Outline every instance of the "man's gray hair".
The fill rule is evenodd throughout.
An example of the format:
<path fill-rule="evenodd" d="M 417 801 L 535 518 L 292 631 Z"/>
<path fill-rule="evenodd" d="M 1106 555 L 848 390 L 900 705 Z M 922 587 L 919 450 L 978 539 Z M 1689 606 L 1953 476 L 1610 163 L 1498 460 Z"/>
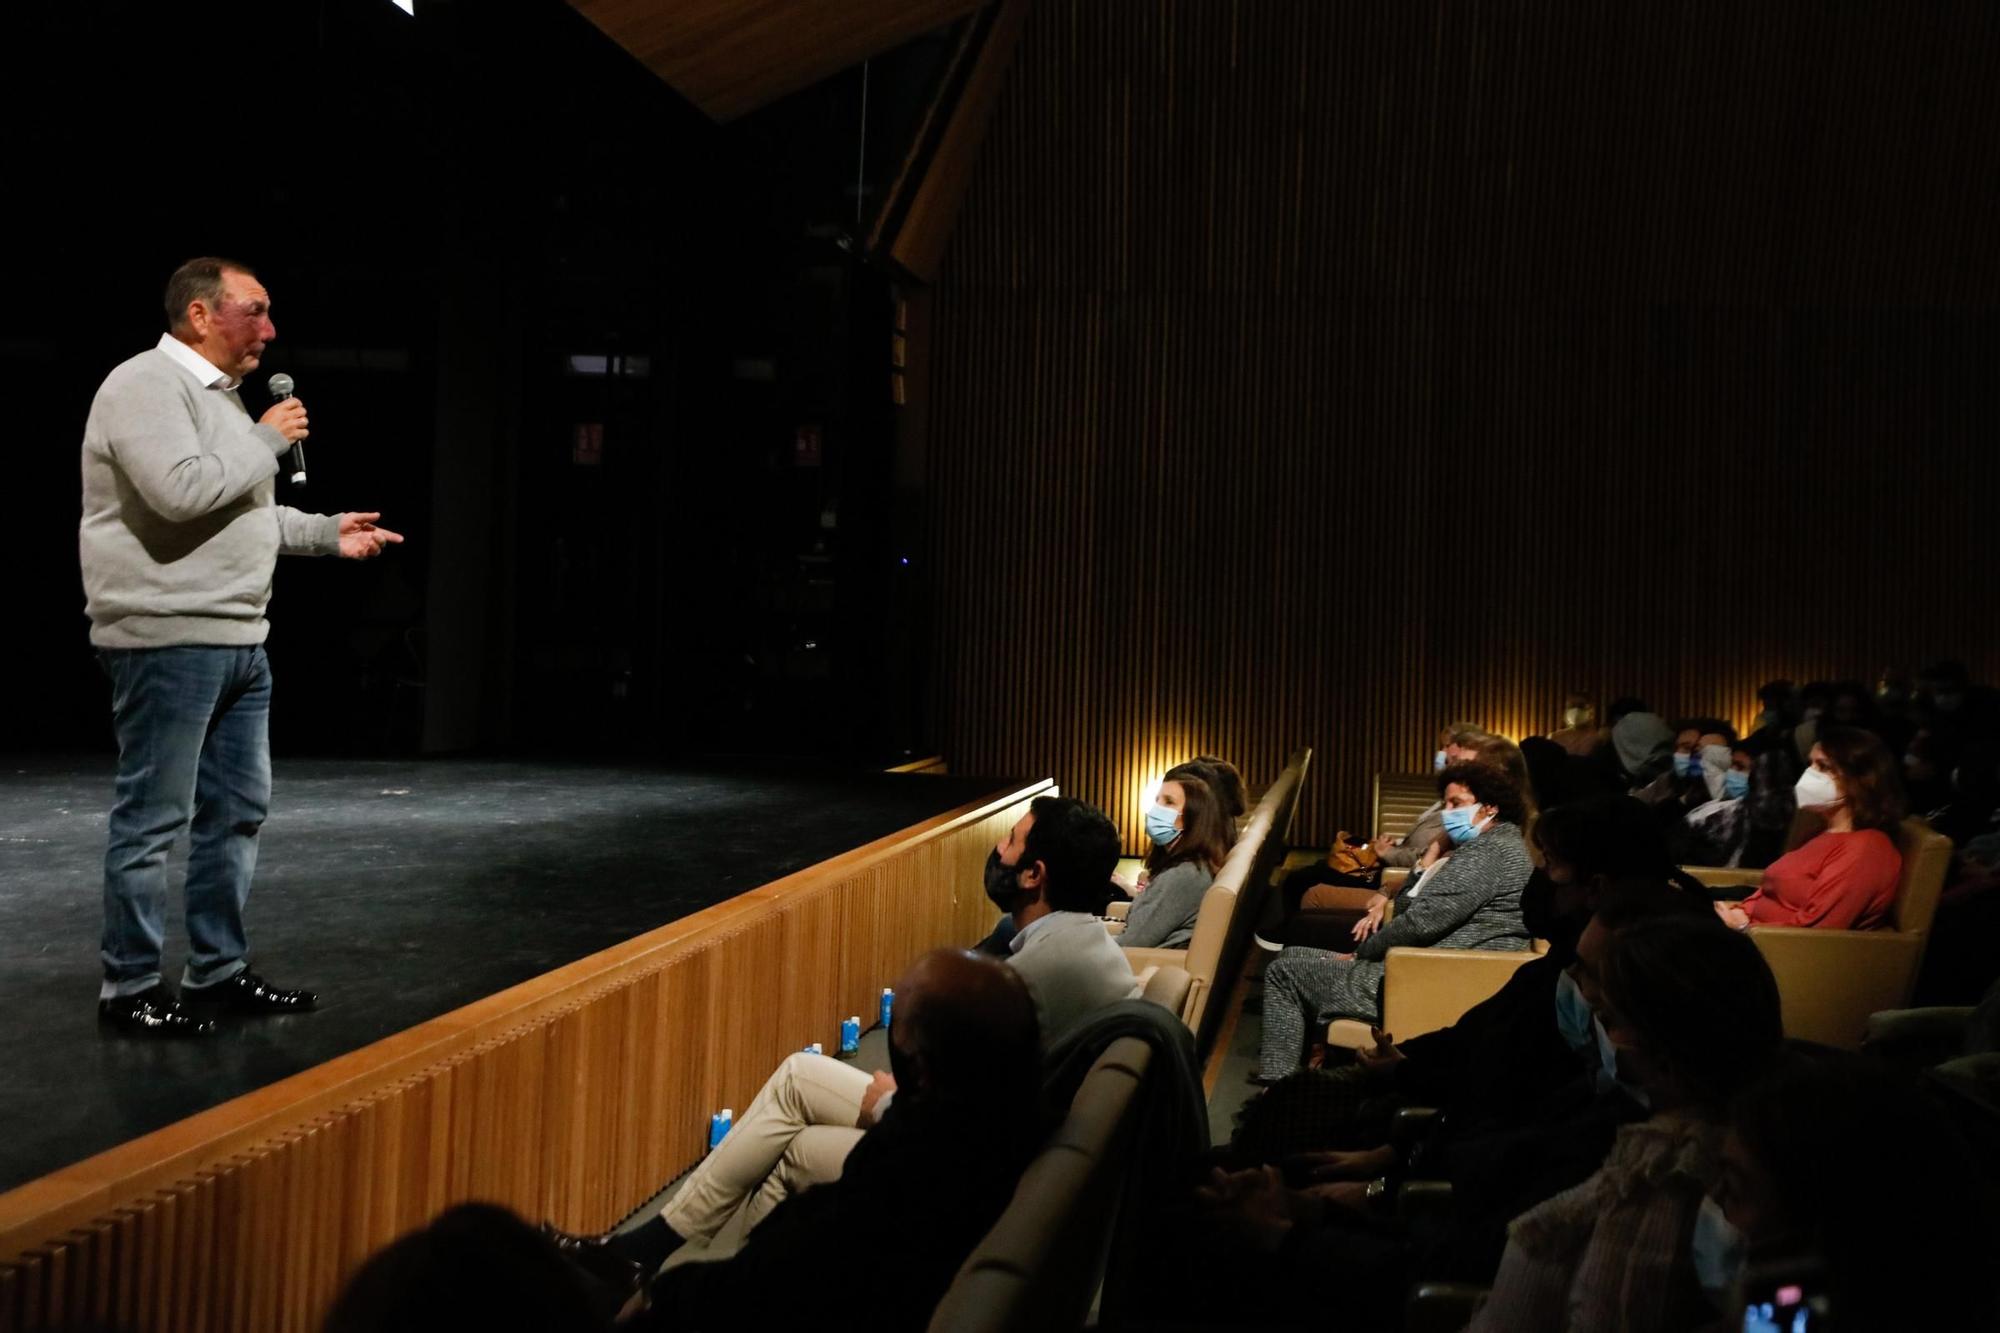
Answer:
<path fill-rule="evenodd" d="M 201 257 L 187 260 L 174 271 L 167 285 L 164 302 L 169 331 L 177 331 L 186 326 L 188 306 L 199 299 L 212 310 L 220 307 L 224 296 L 223 274 L 232 271 L 254 277 L 254 272 L 246 265 L 221 257 Z"/>

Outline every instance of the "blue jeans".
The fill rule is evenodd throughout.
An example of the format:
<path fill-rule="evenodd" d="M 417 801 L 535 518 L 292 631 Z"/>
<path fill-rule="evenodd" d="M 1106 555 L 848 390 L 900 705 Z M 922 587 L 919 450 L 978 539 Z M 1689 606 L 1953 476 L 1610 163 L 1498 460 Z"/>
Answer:
<path fill-rule="evenodd" d="M 185 894 L 190 949 L 181 984 L 193 988 L 221 982 L 244 970 L 247 947 L 242 919 L 256 860 L 258 835 L 268 810 L 271 782 L 268 737 L 271 673 L 263 647 L 186 646 L 131 650 L 99 650 L 99 659 L 111 681 L 119 763 L 105 864 L 102 997 L 133 995 L 160 983 L 168 854 L 183 827 L 191 830 Z"/>

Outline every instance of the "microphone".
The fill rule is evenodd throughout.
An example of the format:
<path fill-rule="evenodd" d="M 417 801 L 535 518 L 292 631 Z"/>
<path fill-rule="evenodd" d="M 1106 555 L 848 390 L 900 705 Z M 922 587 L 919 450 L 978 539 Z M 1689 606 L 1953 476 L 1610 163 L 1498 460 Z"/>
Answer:
<path fill-rule="evenodd" d="M 302 441 L 294 441 L 289 452 L 290 484 L 302 487 L 308 482 Z M 293 397 L 295 392 L 294 379 L 289 375 L 281 372 L 271 375 L 267 382 L 268 392 L 274 400 L 281 401 Z"/>

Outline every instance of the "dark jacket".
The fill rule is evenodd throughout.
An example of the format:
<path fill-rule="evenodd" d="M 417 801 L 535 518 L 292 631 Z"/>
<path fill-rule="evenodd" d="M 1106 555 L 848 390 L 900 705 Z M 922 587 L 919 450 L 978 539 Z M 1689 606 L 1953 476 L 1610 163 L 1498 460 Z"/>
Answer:
<path fill-rule="evenodd" d="M 840 1179 L 787 1198 L 762 1221 L 735 1256 L 716 1262 L 690 1262 L 663 1272 L 654 1283 L 652 1308 L 631 1326 L 645 1329 L 726 1330 L 784 1327 L 869 1330 L 923 1329 L 962 1263 L 1007 1207 L 1022 1170 L 1039 1145 L 1045 1122 L 982 1124 L 979 1117 L 898 1096 L 880 1123 L 863 1136 L 847 1157 Z"/>
<path fill-rule="evenodd" d="M 1465 1125 L 1516 1122 L 1554 1089 L 1578 1075 L 1584 1067 L 1560 1036 L 1555 1019 L 1555 991 L 1566 959 L 1551 953 L 1520 966 L 1497 993 L 1473 1007 L 1454 1025 L 1398 1043 L 1405 1059 L 1393 1067 L 1397 1092 L 1412 1104 L 1438 1107 Z"/>

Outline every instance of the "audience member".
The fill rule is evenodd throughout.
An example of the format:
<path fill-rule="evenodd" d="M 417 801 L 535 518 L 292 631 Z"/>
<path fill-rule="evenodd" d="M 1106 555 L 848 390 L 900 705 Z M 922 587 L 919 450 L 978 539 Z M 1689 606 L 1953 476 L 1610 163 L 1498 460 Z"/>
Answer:
<path fill-rule="evenodd" d="M 1743 742 L 1751 758 L 1750 781 L 1744 811 L 1747 826 L 1738 867 L 1762 870 L 1786 850 L 1797 815 L 1795 787 L 1800 771 L 1789 735 L 1761 728 Z"/>
<path fill-rule="evenodd" d="M 1394 918 L 1383 925 L 1385 911 L 1373 911 L 1356 926 L 1357 947 L 1351 955 L 1306 948 L 1285 948 L 1264 972 L 1264 1029 L 1259 1078 L 1271 1082 L 1299 1067 L 1307 1026 L 1341 1016 L 1373 1022 L 1379 1015 L 1384 956 L 1391 947 L 1435 945 L 1466 949 L 1521 950 L 1530 945 L 1521 917 L 1520 892 L 1534 869 L 1520 830 L 1526 807 L 1513 778 L 1487 763 L 1451 765 L 1438 776 L 1446 835 L 1456 848 L 1444 864 L 1414 880 L 1396 897 Z"/>
<path fill-rule="evenodd" d="M 1002 1213 L 1048 1126 L 1041 1107 L 1041 1062 L 1034 1003 L 1016 971 L 970 953 L 946 950 L 924 955 L 900 982 L 889 1043 L 897 1094 L 888 1112 L 851 1147 L 838 1178 L 786 1199 L 768 1213 L 731 1258 L 686 1262 L 667 1268 L 651 1284 L 650 1308 L 628 1325 L 636 1329 L 821 1328 L 892 1330 L 923 1329 L 963 1260 Z M 864 1294 L 850 1290 L 858 1254 L 877 1253 L 886 1278 Z M 742 1131 L 740 1127 L 723 1140 L 719 1156 Z"/>
<path fill-rule="evenodd" d="M 1990 1182 L 1979 1179 L 1969 1147 L 1946 1116 L 1902 1077 L 1862 1056 L 1817 1047 L 1788 1052 L 1772 1071 L 1737 1097 L 1722 1157 L 1720 1180 L 1697 1214 L 1690 1247 L 1700 1280 L 1722 1313 L 1718 1328 L 1735 1328 L 1747 1303 L 1771 1300 L 1776 1288 L 1795 1285 L 1824 1302 L 1829 1327 L 1868 1333 L 2000 1327 L 1999 1289 L 1985 1277 L 1996 1243 Z M 1872 1144 L 1874 1151 L 1855 1153 L 1856 1144 Z"/>
<path fill-rule="evenodd" d="M 1650 711 L 1646 701 L 1636 696 L 1622 696 L 1613 700 L 1607 709 L 1605 721 L 1607 728 L 1615 729 L 1618 723 L 1631 714 Z"/>
<path fill-rule="evenodd" d="M 1741 864 L 1750 833 L 1749 802 L 1757 760 L 1747 739 L 1730 746 L 1704 747 L 1701 755 L 1702 777 L 1712 798 L 1687 812 L 1677 845 L 1676 859 L 1680 864 L 1709 867 L 1736 867 Z"/>
<path fill-rule="evenodd" d="M 1144 862 L 1148 880 L 1141 886 L 1117 942 L 1122 947 L 1183 947 L 1191 938 L 1202 899 L 1235 842 L 1236 828 L 1206 782 L 1184 771 L 1182 777 L 1164 779 L 1155 804 L 1146 812 L 1145 827 L 1153 848 Z"/>
<path fill-rule="evenodd" d="M 1782 736 L 1788 743 L 1792 732 L 1799 720 L 1797 691 L 1792 681 L 1782 678 L 1766 682 L 1757 689 L 1760 709 L 1752 735 L 1768 735 L 1774 739 Z"/>
<path fill-rule="evenodd" d="M 1688 1329 L 1710 1314 L 1687 1245 L 1703 1198 L 1721 1178 L 1721 1144 L 1731 1099 L 1772 1065 L 1781 1044 L 1779 997 L 1769 968 L 1751 941 L 1693 916 L 1636 922 L 1610 939 L 1601 970 L 1579 969 L 1578 986 L 1592 1013 L 1592 1028 L 1606 1074 L 1652 1111 L 1649 1120 L 1622 1128 L 1609 1155 L 1594 1176 L 1515 1218 L 1490 1298 L 1471 1324 L 1473 1330 L 1560 1329 Z"/>
<path fill-rule="evenodd" d="M 1561 728 L 1546 737 L 1571 755 L 1580 758 L 1586 758 L 1607 739 L 1607 731 L 1597 724 L 1597 710 L 1593 699 L 1588 694 L 1572 693 L 1565 700 Z"/>
<path fill-rule="evenodd" d="M 1671 772 L 1675 733 L 1659 716 L 1651 712 L 1635 711 L 1622 716 L 1612 729 L 1612 758 L 1624 790 L 1636 795 L 1648 790 L 1657 778 Z"/>
<path fill-rule="evenodd" d="M 717 1150 L 695 1169 L 653 1228 L 628 1237 L 582 1236 L 549 1229 L 565 1252 L 588 1264 L 598 1264 L 605 1279 L 635 1281 L 683 1240 L 714 1238 L 726 1224 L 747 1231 L 786 1198 L 839 1177 L 849 1152 L 899 1095 L 895 1074 L 870 1074 L 832 1057 L 801 1052 L 783 1060 Z M 987 895 L 1019 924 L 1008 945 L 1007 964 L 1023 979 L 1036 1012 L 1037 1028 L 1051 1045 L 1102 1008 L 1140 995 L 1137 977 L 1099 920 L 1074 906 L 1107 878 L 1118 854 L 1117 834 L 1103 813 L 1071 797 L 1038 797 L 990 855 L 984 873 Z"/>
<path fill-rule="evenodd" d="M 988 859 L 985 875 L 987 895 L 1014 920 L 1016 930 L 1008 945 L 1010 964 L 1020 971 L 1033 997 L 1044 1042 L 1055 1043 L 1070 1027 L 1104 1006 L 1140 995 L 1138 983 L 1125 956 L 1088 907 L 1116 864 L 1119 847 L 1117 832 L 1103 812 L 1072 797 L 1038 797 Z"/>
<path fill-rule="evenodd" d="M 1372 886 L 1384 868 L 1413 869 L 1442 837 L 1442 799 L 1422 810 L 1407 833 L 1399 836 L 1377 832 L 1368 846 L 1375 855 L 1377 869 L 1362 877 L 1334 865 L 1342 849 L 1335 846 L 1323 860 L 1287 874 L 1280 888 L 1283 917 L 1287 923 L 1301 910 L 1358 914 L 1367 910 L 1373 898 Z M 1489 734 L 1468 724 L 1454 723 L 1441 732 L 1438 771 L 1450 764 L 1476 761 L 1481 755 L 1477 744 Z M 1328 892 L 1313 892 L 1321 886 L 1333 886 Z M 1290 933 L 1281 928 L 1280 937 Z M 1351 928 L 1351 921 L 1339 928 Z"/>
<path fill-rule="evenodd" d="M 1522 1022 L 1478 1031 L 1472 1042 L 1506 1048 L 1519 1038 L 1550 1045 L 1556 1054 L 1549 1084 L 1500 1115 L 1480 1116 L 1475 1101 L 1439 1101 L 1429 1132 L 1410 1147 L 1375 1146 L 1359 1150 L 1304 1153 L 1287 1162 L 1287 1174 L 1313 1183 L 1289 1187 L 1273 1167 L 1214 1175 L 1202 1196 L 1210 1210 L 1194 1232 L 1204 1242 L 1218 1232 L 1228 1250 L 1221 1308 L 1252 1320 L 1319 1323 L 1329 1292 L 1337 1292 L 1343 1324 L 1367 1328 L 1392 1325 L 1409 1282 L 1424 1279 L 1488 1283 L 1499 1266 L 1511 1219 L 1587 1179 L 1602 1165 L 1622 1127 L 1647 1118 L 1632 1092 L 1604 1076 L 1590 1012 L 1568 982 L 1570 1001 L 1545 989 L 1538 1005 L 1517 1010 Z M 1662 917 L 1696 920 L 1718 935 L 1699 887 L 1655 875 L 1603 885 L 1572 970 L 1595 977 L 1618 931 Z M 1616 821 L 1643 841 L 1655 832 L 1649 811 L 1622 797 L 1630 810 L 1624 819 L 1573 821 L 1561 835 L 1600 843 Z M 1449 1199 L 1406 1220 L 1390 1207 L 1401 1182 L 1442 1181 L 1451 1184 Z M 1466 1053 L 1489 1069 L 1503 1068 L 1508 1051 Z M 1579 1012 L 1584 1033 L 1579 1043 L 1573 1034 Z M 1412 1055 L 1397 1068 L 1428 1057 Z"/>
<path fill-rule="evenodd" d="M 1234 764 L 1218 756 L 1210 755 L 1199 755 L 1188 765 L 1181 766 L 1206 765 L 1208 773 L 1196 771 L 1195 775 L 1208 781 L 1224 810 L 1226 817 L 1233 823 L 1243 821 L 1249 810 L 1246 786 L 1240 772 Z M 1170 770 L 1166 777 L 1178 776 L 1176 772 Z"/>
<path fill-rule="evenodd" d="M 1345 1148 L 1384 1140 L 1388 1114 L 1405 1103 L 1434 1107 L 1471 1126 L 1509 1118 L 1540 1100 L 1577 1070 L 1577 1055 L 1551 1022 L 1562 975 L 1574 960 L 1577 942 L 1605 884 L 1632 879 L 1666 880 L 1676 874 L 1653 814 L 1629 796 L 1587 798 L 1546 812 L 1532 836 L 1544 859 L 1522 891 L 1522 920 L 1531 937 L 1549 942 L 1548 952 L 1517 968 L 1498 993 L 1474 1006 L 1455 1025 L 1399 1043 L 1386 1032 L 1352 1064 L 1298 1071 L 1250 1102 L 1241 1114 L 1234 1147 L 1238 1163 L 1273 1162 L 1314 1147 Z M 1708 894 L 1688 880 L 1681 894 L 1706 909 Z"/>
<path fill-rule="evenodd" d="M 1826 681 L 1813 681 L 1806 684 L 1799 693 L 1799 721 L 1793 729 L 1793 745 L 1801 763 L 1809 763 L 1812 747 L 1816 743 L 1822 722 L 1832 699 L 1832 684 Z"/>
<path fill-rule="evenodd" d="M 1767 866 L 1760 886 L 1740 904 L 1717 904 L 1718 914 L 1738 930 L 1753 924 L 1868 930 L 1883 923 L 1894 902 L 1902 869 L 1898 841 L 1904 812 L 1896 765 L 1878 738 L 1867 732 L 1828 726 L 1811 752 L 1812 767 L 1795 784 L 1797 805 L 1823 823 L 1824 830 Z"/>
<path fill-rule="evenodd" d="M 533 1330 L 537 1333 L 588 1333 L 607 1328 L 611 1309 L 598 1313 L 587 1285 L 553 1245 L 513 1212 L 489 1204 L 461 1204 L 376 1252 L 348 1280 L 322 1323 L 323 1333 L 434 1333 L 443 1329 Z"/>

